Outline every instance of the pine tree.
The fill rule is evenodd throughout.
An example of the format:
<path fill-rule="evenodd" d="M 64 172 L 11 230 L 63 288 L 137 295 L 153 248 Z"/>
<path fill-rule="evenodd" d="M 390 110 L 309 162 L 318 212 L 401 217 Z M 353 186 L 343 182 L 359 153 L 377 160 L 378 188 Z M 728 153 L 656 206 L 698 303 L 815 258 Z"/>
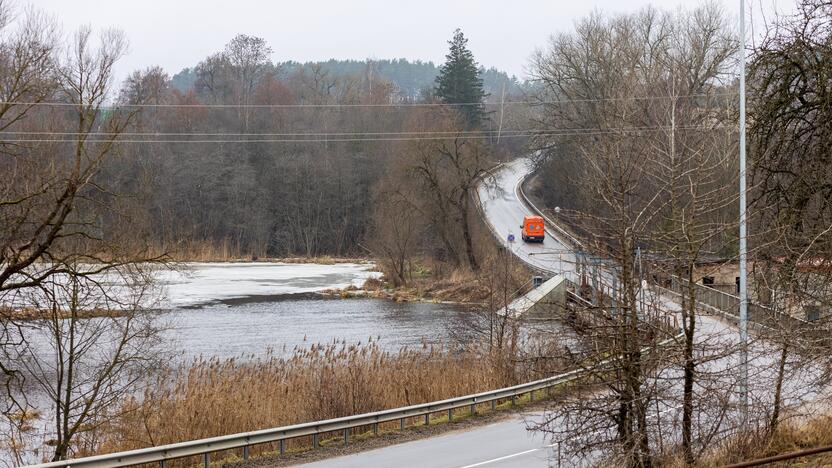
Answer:
<path fill-rule="evenodd" d="M 487 95 L 483 89 L 483 81 L 480 75 L 478 66 L 471 51 L 467 47 L 467 41 L 460 29 L 456 29 L 453 38 L 449 43 L 450 49 L 446 57 L 446 62 L 441 66 L 437 77 L 435 94 L 445 103 L 452 104 L 467 104 L 458 108 L 470 127 L 479 127 L 486 117 L 483 101 Z"/>

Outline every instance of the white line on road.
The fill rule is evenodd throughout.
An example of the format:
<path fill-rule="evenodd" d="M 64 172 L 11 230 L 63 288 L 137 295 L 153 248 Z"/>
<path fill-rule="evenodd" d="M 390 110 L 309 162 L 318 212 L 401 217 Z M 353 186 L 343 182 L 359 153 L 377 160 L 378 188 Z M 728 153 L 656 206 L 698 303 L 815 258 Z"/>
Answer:
<path fill-rule="evenodd" d="M 554 443 L 545 446 L 508 455 L 460 467 L 461 468 L 473 468 L 509 459 L 554 447 L 559 443 Z M 658 418 L 662 415 L 674 410 L 678 410 L 680 407 L 670 407 L 659 412 L 651 416 L 651 418 Z"/>
<path fill-rule="evenodd" d="M 474 464 L 466 465 L 459 468 L 471 468 L 481 466 L 492 463 L 512 458 L 534 452 L 545 449 L 549 446 L 546 447 L 536 448 L 496 458 L 480 462 Z"/>

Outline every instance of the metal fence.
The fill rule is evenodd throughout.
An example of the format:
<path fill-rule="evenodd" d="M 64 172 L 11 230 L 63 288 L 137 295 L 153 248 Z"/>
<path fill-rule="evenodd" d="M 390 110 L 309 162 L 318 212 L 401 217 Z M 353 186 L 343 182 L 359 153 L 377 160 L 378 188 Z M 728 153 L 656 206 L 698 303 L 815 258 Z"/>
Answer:
<path fill-rule="evenodd" d="M 735 295 L 693 282 L 695 302 L 715 308 L 731 318 L 739 318 L 740 298 Z M 748 317 L 750 321 L 772 327 L 775 323 L 781 326 L 793 328 L 807 326 L 810 322 L 788 314 L 779 313 L 772 309 L 754 303 L 748 302 Z M 688 287 L 691 283 L 682 277 L 670 276 L 663 286 L 678 294 L 688 295 Z"/>

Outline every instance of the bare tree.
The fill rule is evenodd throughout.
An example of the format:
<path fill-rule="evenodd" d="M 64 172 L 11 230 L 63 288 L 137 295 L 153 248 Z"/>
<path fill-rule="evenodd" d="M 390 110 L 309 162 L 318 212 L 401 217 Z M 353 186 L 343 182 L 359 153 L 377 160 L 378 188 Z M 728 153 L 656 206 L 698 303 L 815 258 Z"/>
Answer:
<path fill-rule="evenodd" d="M 492 159 L 489 149 L 479 141 L 465 138 L 457 115 L 440 112 L 439 114 L 429 113 L 417 117 L 414 126 L 422 131 L 426 128 L 441 128 L 448 134 L 448 138 L 435 140 L 419 140 L 410 146 L 411 155 L 410 160 L 411 172 L 422 188 L 422 199 L 430 206 L 431 218 L 452 262 L 458 266 L 464 259 L 472 270 L 477 271 L 480 266 L 474 249 L 472 224 L 473 210 L 473 197 L 481 179 L 488 176 L 486 171 L 490 167 Z M 462 254 L 460 254 L 455 239 L 461 233 Z"/>
<path fill-rule="evenodd" d="M 75 453 L 89 453 L 95 450 L 95 439 L 84 439 L 110 420 L 124 398 L 140 393 L 149 376 L 160 364 L 161 327 L 155 312 L 150 311 L 156 293 L 153 287 L 153 269 L 146 266 L 133 265 L 111 270 L 94 278 L 78 270 L 53 276 L 37 288 L 29 290 L 17 299 L 31 307 L 43 311 L 40 318 L 18 330 L 17 345 L 0 347 L 4 360 L 16 361 L 25 380 L 25 390 L 47 401 L 38 401 L 38 409 L 53 419 L 43 434 L 30 434 L 31 438 L 17 441 L 17 447 L 25 447 L 38 437 L 45 437 L 47 446 L 54 447 L 50 456 L 53 461 L 66 459 Z M 10 393 L 17 398 L 22 398 L 20 393 Z M 26 402 L 20 401 L 19 406 L 26 406 Z"/>
<path fill-rule="evenodd" d="M 243 119 L 243 130 L 248 130 L 250 115 L 250 106 L 255 89 L 266 67 L 269 63 L 269 58 L 273 51 L 263 38 L 242 34 L 238 34 L 226 45 L 224 53 L 238 81 L 238 97 L 237 102 L 241 105 L 240 109 Z"/>
<path fill-rule="evenodd" d="M 127 281 L 127 272 L 145 271 L 143 265 L 161 258 L 148 255 L 140 227 L 131 217 L 130 206 L 108 189 L 101 173 L 116 152 L 117 139 L 132 116 L 116 111 L 105 111 L 114 65 L 126 50 L 126 40 L 119 31 L 104 31 L 96 47 L 91 30 L 85 27 L 74 35 L 62 58 L 57 54 L 58 44 L 44 43 L 42 39 L 51 36 L 51 25 L 34 17 L 25 21 L 23 32 L 28 28 L 29 46 L 19 45 L 1 72 L 3 80 L 8 80 L 9 101 L 5 108 L 12 120 L 9 129 L 56 128 L 72 136 L 57 142 L 30 141 L 3 145 L 0 164 L 14 176 L 14 184 L 3 184 L 0 194 L 0 291 L 4 342 L 0 343 L 0 364 L 4 373 L 4 415 L 11 421 L 24 421 L 16 417 L 32 409 L 26 397 L 31 385 L 50 390 L 57 409 L 55 424 L 55 460 L 67 457 L 78 434 L 125 390 L 118 386 L 133 379 L 126 369 L 146 352 L 152 337 L 138 300 L 118 318 L 92 320 L 81 318 L 97 307 L 107 311 L 146 289 L 146 281 Z M 106 341 L 118 335 L 122 344 L 104 361 L 95 361 L 105 355 Z M 120 297 L 105 288 L 107 275 L 123 279 L 118 292 L 126 296 Z M 55 344 L 56 355 L 52 361 L 36 347 L 45 341 Z M 34 321 L 21 321 L 15 310 L 32 309 L 37 316 Z M 55 100 L 46 113 L 37 104 Z M 14 85 L 29 91 L 13 91 Z"/>
<path fill-rule="evenodd" d="M 543 89 L 538 124 L 542 132 L 534 143 L 542 150 L 540 164 L 564 173 L 565 187 L 552 184 L 569 217 L 585 235 L 594 254 L 607 260 L 608 280 L 616 283 L 609 297 L 610 323 L 592 326 L 594 339 L 615 344 L 608 352 L 616 357 L 613 378 L 599 377 L 610 391 L 600 399 L 617 402 L 618 408 L 605 415 L 615 421 L 619 453 L 629 466 L 652 465 L 656 450 L 650 442 L 663 443 L 654 437 L 662 412 L 650 407 L 661 402 L 682 399 L 682 446 L 688 462 L 693 462 L 694 421 L 705 405 L 695 405 L 695 388 L 709 388 L 704 375 L 696 366 L 718 358 L 697 344 L 697 305 L 693 291 L 694 267 L 705 253 L 722 248 L 732 223 L 726 223 L 723 215 L 734 206 L 735 197 L 727 194 L 733 178 L 724 176 L 734 165 L 730 130 L 721 127 L 732 115 L 724 100 L 716 99 L 724 89 L 721 81 L 728 73 L 736 45 L 721 11 L 711 3 L 688 12 L 666 13 L 649 8 L 635 14 L 611 17 L 595 14 L 577 24 L 575 33 L 553 37 L 547 50 L 537 53 L 532 64 Z M 661 318 L 670 314 L 656 297 L 648 308 L 644 303 L 645 283 L 637 252 L 649 250 L 658 270 L 670 269 L 669 274 L 690 275 L 688 294 L 683 298 L 681 315 L 685 339 L 680 347 L 681 376 L 670 378 L 668 372 L 653 373 L 659 364 L 642 351 L 654 349 L 659 339 L 671 337 Z M 581 429 L 598 431 L 597 413 L 588 404 Z M 553 136 L 544 131 L 549 128 L 565 129 Z M 660 366 L 675 367 L 674 358 Z M 672 388 L 681 382 L 680 392 Z"/>
<path fill-rule="evenodd" d="M 760 234 L 751 239 L 755 258 L 753 266 L 754 292 L 759 301 L 779 314 L 811 320 L 816 331 L 828 327 L 830 316 L 825 312 L 832 304 L 832 291 L 829 287 L 832 252 L 832 176 L 828 143 L 832 130 L 829 102 L 832 92 L 828 85 L 832 54 L 830 21 L 832 6 L 827 0 L 800 0 L 795 15 L 776 18 L 752 56 L 748 79 L 750 90 L 749 110 L 750 114 L 749 143 L 754 192 L 752 199 L 755 231 Z M 787 388 L 789 381 L 808 363 L 826 366 L 824 344 L 817 334 L 788 322 L 776 322 L 765 336 L 778 347 L 777 373 L 773 380 L 772 400 L 766 410 L 769 432 L 776 430 L 788 405 L 794 407 L 802 392 L 823 387 L 826 373 L 820 371 L 801 376 L 804 389 Z"/>

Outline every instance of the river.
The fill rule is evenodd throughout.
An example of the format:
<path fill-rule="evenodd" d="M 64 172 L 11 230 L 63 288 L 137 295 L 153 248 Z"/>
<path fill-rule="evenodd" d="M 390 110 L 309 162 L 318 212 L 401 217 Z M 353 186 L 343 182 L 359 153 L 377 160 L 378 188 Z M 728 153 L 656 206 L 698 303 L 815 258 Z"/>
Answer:
<path fill-rule="evenodd" d="M 208 264 L 190 264 L 184 272 L 167 272 L 163 278 L 169 312 L 162 316 L 170 328 L 166 333 L 171 347 L 177 351 L 178 359 L 187 360 L 196 357 L 254 357 L 264 355 L 270 348 L 274 354 L 289 354 L 294 347 L 336 341 L 345 341 L 350 344 L 365 343 L 372 338 L 388 349 L 397 349 L 403 346 L 420 346 L 423 340 L 430 343 L 446 342 L 450 335 L 450 330 L 463 310 L 460 306 L 429 303 L 397 303 L 389 300 L 364 298 L 342 299 L 327 299 L 314 294 L 326 289 L 343 288 L 351 285 L 360 286 L 367 278 L 379 276 L 371 270 L 372 265 L 352 263 L 329 265 L 273 263 L 212 263 Z"/>

